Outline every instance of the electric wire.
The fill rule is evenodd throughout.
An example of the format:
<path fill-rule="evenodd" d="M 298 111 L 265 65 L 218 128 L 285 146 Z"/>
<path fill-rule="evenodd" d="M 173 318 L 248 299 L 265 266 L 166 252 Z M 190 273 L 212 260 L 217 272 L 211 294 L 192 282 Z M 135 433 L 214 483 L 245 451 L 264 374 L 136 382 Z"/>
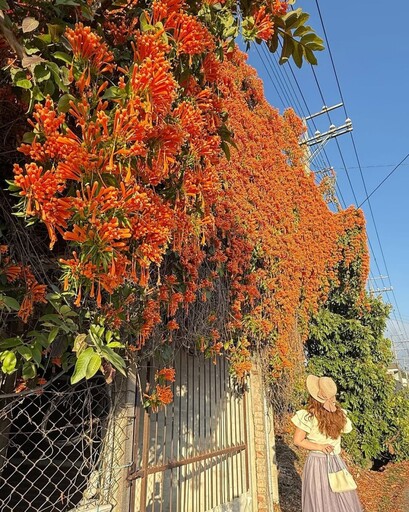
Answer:
<path fill-rule="evenodd" d="M 387 180 L 398 168 L 402 166 L 402 165 L 409 157 L 409 152 L 389 173 L 376 187 L 371 193 L 367 194 L 366 198 L 362 201 L 358 207 L 359 209 L 365 202 L 369 202 L 367 203 L 370 204 L 369 199 Z"/>
<path fill-rule="evenodd" d="M 259 58 L 263 65 L 269 77 L 278 96 L 284 108 L 285 104 L 285 103 L 283 100 L 279 91 L 278 90 L 274 80 L 273 80 L 269 70 L 267 67 L 267 66 L 263 59 L 257 46 L 255 46 L 257 52 L 259 56 Z"/>
<path fill-rule="evenodd" d="M 272 71 L 283 93 L 286 98 L 287 103 L 286 104 L 286 108 L 287 108 L 294 104 L 294 99 L 291 95 L 291 91 L 286 85 L 280 75 L 278 71 L 274 66 L 272 61 L 269 55 L 269 52 L 264 45 L 261 46 L 263 53 L 264 51 L 264 56 L 269 64 L 270 68 Z"/>
<path fill-rule="evenodd" d="M 366 202 L 368 202 L 368 204 L 382 258 L 385 269 L 388 277 L 389 285 L 392 289 L 392 294 L 396 308 L 407 340 L 408 338 L 406 327 L 403 321 L 399 306 L 391 284 L 390 275 L 387 264 L 374 215 L 373 212 L 371 203 L 369 199 L 392 174 L 404 163 L 409 156 L 409 152 L 369 195 L 367 189 L 354 137 L 351 131 L 350 136 L 354 152 L 357 162 L 365 192 L 366 198 L 359 204 L 358 209 Z M 345 114 L 347 118 L 349 117 L 347 111 L 339 79 L 325 26 L 318 0 L 315 0 L 315 2 L 323 31 L 335 78 Z M 314 77 L 316 72 L 313 69 Z"/>

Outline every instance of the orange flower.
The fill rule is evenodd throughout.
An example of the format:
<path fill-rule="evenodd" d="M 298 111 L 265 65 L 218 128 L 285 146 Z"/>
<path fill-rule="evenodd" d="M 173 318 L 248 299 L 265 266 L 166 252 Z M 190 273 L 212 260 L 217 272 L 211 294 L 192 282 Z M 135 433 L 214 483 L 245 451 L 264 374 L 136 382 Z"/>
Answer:
<path fill-rule="evenodd" d="M 270 16 L 266 11 L 266 7 L 263 5 L 258 9 L 254 15 L 254 23 L 256 30 L 256 37 L 265 41 L 269 40 L 272 36 L 274 32 L 274 24 Z"/>
<path fill-rule="evenodd" d="M 174 382 L 175 380 L 175 369 L 173 368 L 164 368 L 156 372 L 155 379 L 160 381 L 162 379 L 169 382 Z"/>
<path fill-rule="evenodd" d="M 136 65 L 134 66 L 130 82 L 133 95 L 139 96 L 144 101 L 146 111 L 152 111 L 155 115 L 167 113 L 176 95 L 176 82 L 173 76 L 170 72 L 170 62 L 159 54 L 155 59 L 148 57 L 144 59 L 140 66 Z"/>
<path fill-rule="evenodd" d="M 166 327 L 169 331 L 178 330 L 179 328 L 179 324 L 174 320 L 172 320 L 167 323 Z"/>
<path fill-rule="evenodd" d="M 173 393 L 170 387 L 171 386 L 165 386 L 157 385 L 156 388 L 156 396 L 158 401 L 160 405 L 167 405 L 173 402 Z"/>
<path fill-rule="evenodd" d="M 203 25 L 194 17 L 185 13 L 173 13 L 167 20 L 165 24 L 165 28 L 167 31 L 172 30 L 174 39 L 176 43 L 178 54 L 186 54 L 191 55 L 200 54 L 206 52 L 211 52 L 214 48 L 214 42 L 212 37 L 207 28 Z"/>
<path fill-rule="evenodd" d="M 112 53 L 108 48 L 106 43 L 102 41 L 102 38 L 93 32 L 89 26 L 85 26 L 81 23 L 77 23 L 73 29 L 67 27 L 65 34 L 71 46 L 75 58 L 89 64 L 93 73 L 97 73 L 112 72 L 114 68 L 114 57 Z"/>

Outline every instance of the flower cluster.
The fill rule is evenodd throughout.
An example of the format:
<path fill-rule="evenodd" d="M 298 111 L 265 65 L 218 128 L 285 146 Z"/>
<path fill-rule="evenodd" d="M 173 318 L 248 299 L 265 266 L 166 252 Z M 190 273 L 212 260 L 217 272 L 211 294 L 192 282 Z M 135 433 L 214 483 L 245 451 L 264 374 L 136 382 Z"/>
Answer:
<path fill-rule="evenodd" d="M 214 167 L 220 157 L 221 100 L 208 84 L 203 86 L 192 76 L 183 88 L 172 70 L 173 49 L 192 56 L 203 52 L 211 43 L 211 37 L 196 19 L 184 14 L 181 7 L 156 4 L 155 14 L 173 37 L 173 46 L 162 37 L 163 29 L 148 32 L 134 31 L 132 66 L 115 74 L 116 85 L 108 89 L 103 73 L 113 73 L 113 55 L 105 42 L 89 28 L 80 23 L 65 32 L 73 53 L 71 92 L 73 98 L 67 113 L 61 112 L 51 98 L 36 106 L 32 122 L 34 137 L 30 144 L 23 144 L 20 149 L 30 160 L 26 165 L 14 165 L 15 182 L 23 201 L 21 206 L 25 215 L 39 218 L 47 226 L 51 249 L 60 235 L 71 245 L 71 256 L 62 258 L 64 288 L 77 291 L 76 305 L 94 299 L 98 308 L 110 304 L 125 286 L 142 292 L 152 286 L 152 268 L 159 268 L 170 245 L 177 252 L 184 271 L 187 290 L 175 304 L 177 294 L 169 290 L 166 299 L 171 305 L 194 300 L 199 278 L 198 269 L 204 257 L 203 246 L 212 229 L 211 210 L 217 196 L 218 178 Z M 157 298 L 147 300 L 139 340 L 140 347 L 160 318 L 158 307 L 161 301 Z M 189 38 L 206 46 L 193 48 Z M 175 321 L 169 323 L 169 330 L 178 329 Z"/>
<path fill-rule="evenodd" d="M 231 61 L 222 66 L 219 85 L 225 96 L 225 107 L 229 114 L 230 126 L 234 133 L 238 152 L 232 151 L 231 161 L 219 167 L 220 177 L 226 189 L 217 202 L 215 221 L 220 235 L 214 242 L 216 249 L 213 259 L 224 262 L 231 279 L 230 300 L 232 315 L 230 330 L 237 333 L 237 341 L 232 353 L 237 375 L 242 376 L 249 370 L 242 363 L 250 360 L 250 351 L 239 342 L 244 332 L 252 346 L 267 346 L 275 376 L 290 363 L 288 358 L 296 320 L 305 340 L 309 317 L 323 303 L 336 277 L 336 269 L 340 262 L 348 266 L 354 258 L 361 257 L 364 263 L 361 275 L 362 290 L 368 273 L 366 238 L 362 212 L 351 208 L 337 214 L 329 210 L 312 175 L 305 172 L 305 155 L 299 141 L 304 128 L 302 123 L 290 110 L 282 116 L 264 100 L 261 83 L 254 71 L 246 65 L 244 55 L 237 51 Z"/>
<path fill-rule="evenodd" d="M 19 285 L 18 290 L 22 293 L 19 293 L 21 301 L 17 314 L 22 321 L 26 323 L 33 311 L 35 304 L 44 303 L 46 302 L 45 296 L 47 287 L 43 284 L 39 284 L 32 272 L 29 266 L 23 265 L 20 263 L 15 263 L 8 254 L 9 249 L 7 245 L 0 245 L 0 277 L 5 276 L 7 284 L 15 286 Z M 7 285 L 4 290 L 7 291 Z"/>
<path fill-rule="evenodd" d="M 230 284 L 224 299 L 229 322 L 221 330 L 214 313 L 208 315 L 207 334 L 191 341 L 215 360 L 226 351 L 234 374 L 241 382 L 250 371 L 252 352 L 265 346 L 275 375 L 290 364 L 288 354 L 295 318 L 305 327 L 309 317 L 327 297 L 341 261 L 349 265 L 358 253 L 365 256 L 365 232 L 360 212 L 352 210 L 335 214 L 330 211 L 311 175 L 305 172 L 305 155 L 298 142 L 304 125 L 291 110 L 282 116 L 266 102 L 260 81 L 238 50 L 233 50 L 236 18 L 227 2 L 202 1 L 192 6 L 179 0 L 155 0 L 142 9 L 135 0 L 129 1 L 105 12 L 101 23 L 81 22 L 65 28 L 63 52 L 54 53 L 68 64 L 62 81 L 54 62 L 48 63 L 64 95 L 44 91 L 34 108 L 31 122 L 32 134 L 20 148 L 27 162 L 14 165 L 14 188 L 20 196 L 20 212 L 33 223 L 36 219 L 46 226 L 50 244 L 60 264 L 62 288 L 74 294 L 73 305 L 89 312 L 127 339 L 129 350 L 141 353 L 145 343 L 159 332 L 159 346 L 174 344 L 183 327 L 178 316 L 182 310 L 187 316 L 193 303 L 200 307 L 214 298 L 219 278 Z M 247 40 L 270 41 L 285 23 L 288 2 L 269 0 L 242 6 Z M 153 408 L 170 403 L 173 396 L 170 384 L 175 378 L 173 367 L 157 371 L 155 387 L 147 400 Z M 27 269 L 9 267 L 8 276 L 24 277 L 28 290 L 21 314 L 25 321 L 44 291 Z"/>

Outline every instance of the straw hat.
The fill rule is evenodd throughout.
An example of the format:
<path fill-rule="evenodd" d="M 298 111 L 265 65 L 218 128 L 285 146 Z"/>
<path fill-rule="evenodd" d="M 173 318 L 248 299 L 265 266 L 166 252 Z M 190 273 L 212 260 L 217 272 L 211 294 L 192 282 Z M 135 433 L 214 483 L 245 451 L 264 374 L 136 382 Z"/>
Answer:
<path fill-rule="evenodd" d="M 314 399 L 323 404 L 323 406 L 327 411 L 332 412 L 336 412 L 336 405 L 335 407 L 336 399 L 337 387 L 335 383 L 332 378 L 326 377 L 319 377 L 312 375 L 307 376 L 306 384 L 307 390 Z"/>

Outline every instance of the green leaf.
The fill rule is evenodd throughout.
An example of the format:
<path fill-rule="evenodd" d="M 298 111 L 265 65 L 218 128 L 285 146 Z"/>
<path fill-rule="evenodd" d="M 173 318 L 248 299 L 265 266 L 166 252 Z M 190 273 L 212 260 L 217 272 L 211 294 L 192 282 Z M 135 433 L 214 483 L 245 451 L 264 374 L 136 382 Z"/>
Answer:
<path fill-rule="evenodd" d="M 313 65 L 317 65 L 318 62 L 312 50 L 311 50 L 306 46 L 304 46 L 304 51 L 305 57 L 309 63 Z"/>
<path fill-rule="evenodd" d="M 9 180 L 5 180 L 8 185 L 8 189 L 11 193 L 12 192 L 20 191 L 21 189 L 20 187 L 16 185 L 14 181 Z M 0 275 L 0 279 L 4 279 L 5 278 L 4 273 L 1 277 Z"/>
<path fill-rule="evenodd" d="M 22 141 L 27 144 L 31 144 L 34 140 L 35 136 L 34 132 L 30 131 L 32 132 L 28 132 L 24 133 Z"/>
<path fill-rule="evenodd" d="M 143 33 L 144 32 L 151 30 L 155 30 L 154 26 L 150 25 L 148 22 L 144 12 L 143 11 L 139 18 L 140 24 L 140 29 Z"/>
<path fill-rule="evenodd" d="M 29 362 L 26 362 L 23 366 L 22 373 L 22 377 L 24 380 L 28 380 L 32 379 L 37 375 L 37 371 L 36 367 L 33 363 Z"/>
<path fill-rule="evenodd" d="M 67 313 L 71 311 L 71 310 L 70 306 L 63 304 L 65 305 L 62 305 L 59 311 L 61 315 L 65 316 Z"/>
<path fill-rule="evenodd" d="M 59 316 L 56 314 L 48 314 L 41 316 L 40 319 L 41 322 L 54 322 L 60 320 Z M 52 323 L 51 325 L 53 325 Z"/>
<path fill-rule="evenodd" d="M 51 41 L 52 42 L 59 42 L 62 35 L 64 33 L 65 27 L 63 24 L 51 24 L 47 23 L 48 30 Z"/>
<path fill-rule="evenodd" d="M 290 11 L 282 17 L 285 22 L 286 28 L 287 29 L 293 28 L 291 27 L 296 24 L 302 11 L 301 12 L 301 8 L 299 8 L 293 11 Z"/>
<path fill-rule="evenodd" d="M 102 98 L 103 99 L 118 99 L 122 98 L 126 96 L 126 90 L 120 88 L 116 86 L 112 86 L 106 90 Z"/>
<path fill-rule="evenodd" d="M 27 17 L 23 19 L 22 24 L 22 29 L 23 33 L 26 33 L 34 31 L 39 25 L 39 23 L 35 18 L 31 17 Z"/>
<path fill-rule="evenodd" d="M 55 339 L 59 332 L 59 328 L 60 329 L 57 325 L 57 327 L 54 327 L 50 332 L 48 338 L 48 344 L 51 344 Z"/>
<path fill-rule="evenodd" d="M 48 95 L 52 96 L 54 93 L 55 92 L 55 88 L 54 83 L 50 80 L 45 83 L 44 89 L 43 91 L 45 96 Z"/>
<path fill-rule="evenodd" d="M 61 90 L 65 92 L 69 92 L 67 87 L 63 82 L 60 75 L 60 69 L 56 63 L 52 62 L 47 62 L 47 67 L 50 69 L 53 74 L 54 79 L 56 84 L 59 88 Z"/>
<path fill-rule="evenodd" d="M 29 347 L 25 346 L 21 346 L 17 348 L 17 350 L 22 357 L 27 361 L 31 359 L 32 357 L 32 352 Z"/>
<path fill-rule="evenodd" d="M 323 44 L 323 40 L 320 38 L 314 33 L 310 33 L 301 37 L 300 42 L 301 44 L 306 45 L 313 43 L 322 47 L 322 49 L 324 48 Z"/>
<path fill-rule="evenodd" d="M 287 62 L 289 58 L 292 54 L 294 47 L 294 43 L 293 38 L 287 35 L 284 35 L 284 40 L 281 55 L 279 62 L 281 64 L 283 64 Z"/>
<path fill-rule="evenodd" d="M 84 18 L 88 20 L 93 20 L 93 12 L 90 6 L 86 5 L 81 5 L 81 13 Z"/>
<path fill-rule="evenodd" d="M 301 11 L 296 22 L 292 24 L 292 28 L 303 26 L 308 20 L 310 16 L 309 14 Z M 300 9 L 299 9 L 300 11 L 302 10 Z"/>
<path fill-rule="evenodd" d="M 40 365 L 41 364 L 42 356 L 42 351 L 40 345 L 39 347 L 37 343 L 29 347 L 31 348 L 33 360 L 35 361 L 37 365 Z"/>
<path fill-rule="evenodd" d="M 61 60 L 69 64 L 73 63 L 72 62 L 72 56 L 64 52 L 58 51 L 52 54 L 55 59 Z"/>
<path fill-rule="evenodd" d="M 71 384 L 74 384 L 86 377 L 87 369 L 89 363 L 92 357 L 95 353 L 93 349 L 90 347 L 84 351 L 80 354 L 76 362 L 73 375 L 71 377 Z"/>
<path fill-rule="evenodd" d="M 34 69 L 34 75 L 36 79 L 37 82 L 41 82 L 47 80 L 51 77 L 51 73 L 50 70 L 45 68 L 44 65 L 40 64 L 41 65 L 36 65 Z"/>
<path fill-rule="evenodd" d="M 20 309 L 20 305 L 17 300 L 12 297 L 8 296 L 2 296 L 1 299 L 8 308 L 13 310 L 17 311 Z"/>
<path fill-rule="evenodd" d="M 113 342 L 109 342 L 106 346 L 110 348 L 124 348 L 124 344 L 121 343 L 117 341 L 111 341 Z"/>
<path fill-rule="evenodd" d="M 70 102 L 75 100 L 74 96 L 70 94 L 65 94 L 63 95 L 62 95 L 58 102 L 58 111 L 64 113 L 68 112 L 71 107 Z M 69 307 L 67 306 L 61 306 L 64 307 Z"/>
<path fill-rule="evenodd" d="M 126 368 L 125 362 L 123 358 L 117 354 L 110 348 L 106 346 L 101 348 L 101 353 L 105 359 L 109 362 L 121 373 L 126 376 L 125 368 Z"/>
<path fill-rule="evenodd" d="M 87 335 L 83 333 L 77 335 L 74 341 L 73 349 L 73 352 L 81 353 L 87 346 L 86 339 L 87 339 Z"/>
<path fill-rule="evenodd" d="M 267 45 L 271 53 L 275 53 L 277 51 L 279 40 L 278 36 L 278 32 L 274 32 L 272 37 L 271 38 L 267 43 Z"/>
<path fill-rule="evenodd" d="M 0 0 L 0 9 L 3 10 L 8 10 L 10 9 L 9 5 L 6 0 Z"/>
<path fill-rule="evenodd" d="M 14 338 L 3 339 L 5 340 L 0 341 L 0 350 L 3 350 L 16 347 L 22 343 L 22 342 L 21 338 L 17 337 L 12 337 Z"/>
<path fill-rule="evenodd" d="M 315 43 L 309 43 L 306 45 L 310 50 L 315 51 L 322 51 L 324 48 L 325 47 L 321 44 Z"/>
<path fill-rule="evenodd" d="M 229 162 L 231 158 L 231 154 L 229 145 L 223 140 L 222 140 L 221 144 L 221 148 L 225 154 L 226 157 Z"/>
<path fill-rule="evenodd" d="M 36 35 L 36 39 L 39 39 L 41 42 L 47 44 L 45 45 L 49 45 L 52 41 L 52 38 L 50 34 L 42 34 L 37 36 Z"/>
<path fill-rule="evenodd" d="M 102 362 L 101 358 L 97 353 L 93 354 L 89 361 L 86 371 L 86 378 L 89 379 L 95 375 L 100 368 L 101 366 L 101 362 Z"/>
<path fill-rule="evenodd" d="M 33 99 L 37 101 L 42 101 L 45 97 L 38 86 L 37 85 L 33 87 L 32 93 Z"/>
<path fill-rule="evenodd" d="M 294 61 L 298 68 L 302 68 L 303 56 L 303 48 L 298 42 L 294 41 L 293 43 L 294 45 L 294 49 L 292 55 Z"/>
<path fill-rule="evenodd" d="M 61 69 L 61 76 L 63 84 L 66 86 L 70 85 L 71 81 L 69 76 L 70 74 L 69 70 L 66 66 L 62 66 Z"/>
<path fill-rule="evenodd" d="M 13 83 L 18 87 L 25 89 L 31 89 L 32 87 L 32 83 L 30 80 L 26 79 L 19 79 Z"/>
<path fill-rule="evenodd" d="M 8 350 L 3 359 L 2 366 L 2 372 L 6 374 L 10 374 L 14 372 L 16 367 L 17 361 L 17 359 L 15 353 Z"/>
<path fill-rule="evenodd" d="M 300 37 L 304 35 L 309 32 L 310 32 L 310 27 L 302 26 L 300 26 L 294 31 L 293 36 L 296 37 Z"/>
<path fill-rule="evenodd" d="M 40 52 L 40 48 L 33 43 L 31 42 L 27 42 L 25 46 L 25 50 L 27 54 L 28 55 L 32 55 L 37 53 Z"/>

